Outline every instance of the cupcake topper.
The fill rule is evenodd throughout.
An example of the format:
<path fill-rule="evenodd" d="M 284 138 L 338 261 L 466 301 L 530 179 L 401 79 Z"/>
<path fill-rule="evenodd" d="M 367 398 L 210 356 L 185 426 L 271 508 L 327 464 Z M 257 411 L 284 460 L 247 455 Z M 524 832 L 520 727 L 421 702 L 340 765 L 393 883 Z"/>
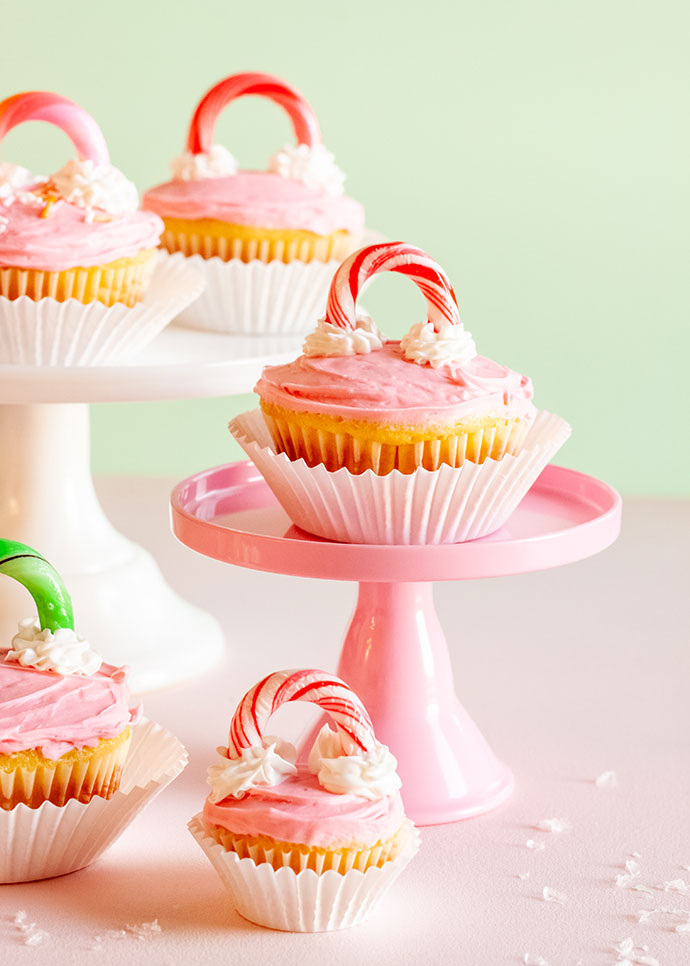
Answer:
<path fill-rule="evenodd" d="M 251 94 L 264 96 L 279 104 L 288 114 L 292 123 L 298 144 L 305 144 L 312 148 L 322 143 L 318 122 L 310 105 L 296 89 L 273 75 L 263 73 L 247 72 L 233 75 L 221 81 L 209 90 L 198 105 L 191 121 L 185 149 L 193 154 L 209 153 L 213 145 L 213 136 L 217 117 L 227 104 L 238 97 Z"/>
<path fill-rule="evenodd" d="M 369 246 L 355 253 L 343 262 L 334 275 L 329 292 L 326 316 L 326 322 L 343 329 L 353 330 L 357 327 L 356 302 L 359 292 L 366 281 L 379 272 L 390 271 L 407 275 L 412 279 L 425 297 L 428 309 L 428 321 L 438 333 L 445 324 L 460 325 L 460 317 L 455 294 L 448 278 L 442 268 L 421 249 L 401 242 L 392 242 Z"/>
<path fill-rule="evenodd" d="M 109 165 L 109 153 L 104 137 L 96 121 L 82 108 L 70 99 L 51 92 L 31 91 L 14 95 L 0 102 L 0 140 L 17 125 L 26 121 L 44 121 L 59 127 L 72 141 L 82 162 L 88 160 L 97 165 Z"/>
<path fill-rule="evenodd" d="M 363 752 L 371 751 L 376 745 L 372 723 L 366 710 L 354 692 L 339 678 L 317 670 L 288 670 L 270 674 L 250 690 L 241 701 L 233 717 L 230 729 L 228 755 L 230 759 L 240 757 L 244 749 L 262 745 L 264 728 L 270 716 L 283 704 L 293 701 L 307 701 L 315 704 L 330 715 L 337 727 L 341 740 Z"/>
<path fill-rule="evenodd" d="M 41 628 L 53 632 L 63 627 L 74 631 L 74 623 L 71 599 L 59 575 L 49 562 L 34 550 L 26 545 L 12 540 L 0 539 L 0 573 L 12 577 L 21 583 L 31 593 L 37 608 Z"/>

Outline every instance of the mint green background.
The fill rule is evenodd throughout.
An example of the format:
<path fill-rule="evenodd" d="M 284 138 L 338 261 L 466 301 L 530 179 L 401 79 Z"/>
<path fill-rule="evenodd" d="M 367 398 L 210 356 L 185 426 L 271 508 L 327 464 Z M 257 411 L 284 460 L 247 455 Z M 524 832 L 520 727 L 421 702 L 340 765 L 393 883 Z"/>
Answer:
<path fill-rule="evenodd" d="M 445 267 L 454 283 L 466 327 L 473 333 L 479 350 L 533 376 L 537 404 L 568 417 L 574 431 L 561 462 L 605 478 L 628 493 L 690 493 L 690 471 L 685 428 L 688 362 L 688 132 L 687 3 L 597 0 L 370 2 L 197 0 L 192 2 L 114 2 L 16 3 L 3 20 L 3 93 L 48 87 L 76 99 L 96 117 L 107 136 L 113 161 L 143 188 L 167 178 L 168 160 L 181 149 L 191 112 L 202 93 L 222 76 L 245 68 L 280 74 L 304 91 L 317 111 L 326 143 L 348 174 L 348 192 L 366 204 L 370 226 L 423 247 Z M 99 472 L 182 475 L 241 455 L 224 430 L 230 416 L 253 403 L 248 398 L 93 407 L 94 463 Z M 259 166 L 290 135 L 287 121 L 274 106 L 251 97 L 227 108 L 216 133 L 245 166 Z M 398 336 L 423 315 L 422 301 L 408 281 L 391 276 L 377 281 L 366 303 L 387 333 Z M 66 160 L 66 138 L 43 125 L 31 124 L 7 137 L 1 156 L 47 173 Z"/>

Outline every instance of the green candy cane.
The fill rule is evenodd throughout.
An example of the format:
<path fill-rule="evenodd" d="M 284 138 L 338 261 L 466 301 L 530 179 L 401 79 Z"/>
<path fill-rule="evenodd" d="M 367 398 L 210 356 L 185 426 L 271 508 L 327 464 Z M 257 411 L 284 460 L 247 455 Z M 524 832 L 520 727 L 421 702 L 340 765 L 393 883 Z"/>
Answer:
<path fill-rule="evenodd" d="M 73 609 L 71 599 L 60 576 L 51 564 L 35 550 L 28 546 L 19 542 L 0 538 L 0 573 L 14 578 L 24 586 L 32 596 L 37 608 L 41 629 L 53 632 L 60 628 L 74 629 Z"/>

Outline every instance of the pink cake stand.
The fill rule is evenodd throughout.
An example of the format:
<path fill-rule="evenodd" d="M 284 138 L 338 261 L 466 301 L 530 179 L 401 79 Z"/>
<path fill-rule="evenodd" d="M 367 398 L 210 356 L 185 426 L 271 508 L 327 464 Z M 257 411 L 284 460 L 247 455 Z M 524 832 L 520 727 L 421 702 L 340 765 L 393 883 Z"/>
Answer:
<path fill-rule="evenodd" d="M 615 540 L 620 530 L 621 500 L 615 490 L 597 479 L 560 467 L 548 466 L 504 527 L 489 537 L 461 544 L 434 546 L 372 546 L 334 543 L 309 535 L 293 526 L 253 464 L 247 461 L 209 469 L 177 485 L 171 497 L 173 531 L 181 542 L 204 555 L 243 567 L 303 577 L 358 581 L 359 595 L 338 665 L 338 674 L 352 686 L 369 710 L 378 739 L 388 745 L 397 757 L 406 812 L 417 824 L 428 825 L 460 820 L 488 811 L 507 799 L 513 787 L 513 774 L 497 758 L 455 695 L 449 651 L 433 605 L 432 582 L 502 576 L 549 568 L 579 560 L 603 550 Z"/>

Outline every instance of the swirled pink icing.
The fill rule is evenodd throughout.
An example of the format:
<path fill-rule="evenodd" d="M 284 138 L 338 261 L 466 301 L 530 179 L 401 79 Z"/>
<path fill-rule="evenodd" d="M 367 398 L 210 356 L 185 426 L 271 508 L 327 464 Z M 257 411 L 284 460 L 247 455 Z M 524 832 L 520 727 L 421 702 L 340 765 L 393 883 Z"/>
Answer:
<path fill-rule="evenodd" d="M 7 650 L 0 651 L 0 754 L 11 754 L 37 747 L 45 757 L 54 760 L 71 750 L 97 746 L 99 738 L 114 738 L 129 725 L 138 722 L 142 708 L 129 709 L 128 668 L 102 664 L 100 670 L 91 676 L 73 674 L 64 676 L 50 671 L 41 671 L 4 660 Z"/>
<path fill-rule="evenodd" d="M 462 366 L 444 366 L 437 368 L 412 362 L 403 356 L 399 341 L 388 341 L 381 347 L 364 354 L 333 356 L 301 356 L 289 364 L 265 367 L 255 389 L 263 401 L 289 410 L 322 414 L 340 418 L 419 426 L 476 417 L 499 416 L 503 418 L 530 417 L 534 411 L 532 403 L 533 387 L 530 379 L 496 362 L 478 355 Z"/>
<path fill-rule="evenodd" d="M 340 230 L 359 235 L 364 231 L 364 209 L 360 203 L 344 195 L 334 195 L 309 187 L 302 183 L 273 173 L 260 171 L 240 171 L 234 176 L 184 181 L 170 181 L 148 190 L 143 197 L 141 206 L 163 217 L 193 220 L 211 219 L 239 225 L 279 229 L 301 229 L 324 235 Z"/>
<path fill-rule="evenodd" d="M 305 765 L 298 765 L 298 772 L 275 786 L 254 786 L 243 799 L 227 798 L 215 804 L 206 799 L 202 815 L 206 824 L 220 826 L 238 835 L 266 835 L 276 840 L 316 847 L 330 848 L 345 847 L 355 844 L 370 846 L 395 834 L 403 822 L 404 814 L 399 792 L 374 801 L 352 794 L 335 794 L 324 790 Z"/>
<path fill-rule="evenodd" d="M 63 200 L 53 205 L 47 218 L 41 216 L 42 206 L 34 206 L 17 199 L 7 206 L 0 206 L 0 214 L 6 222 L 4 231 L 0 235 L 0 265 L 47 271 L 62 271 L 77 267 L 89 267 L 136 255 L 139 251 L 157 247 L 163 227 L 161 220 L 152 212 L 134 211 L 103 220 L 87 221 L 84 209 Z"/>

